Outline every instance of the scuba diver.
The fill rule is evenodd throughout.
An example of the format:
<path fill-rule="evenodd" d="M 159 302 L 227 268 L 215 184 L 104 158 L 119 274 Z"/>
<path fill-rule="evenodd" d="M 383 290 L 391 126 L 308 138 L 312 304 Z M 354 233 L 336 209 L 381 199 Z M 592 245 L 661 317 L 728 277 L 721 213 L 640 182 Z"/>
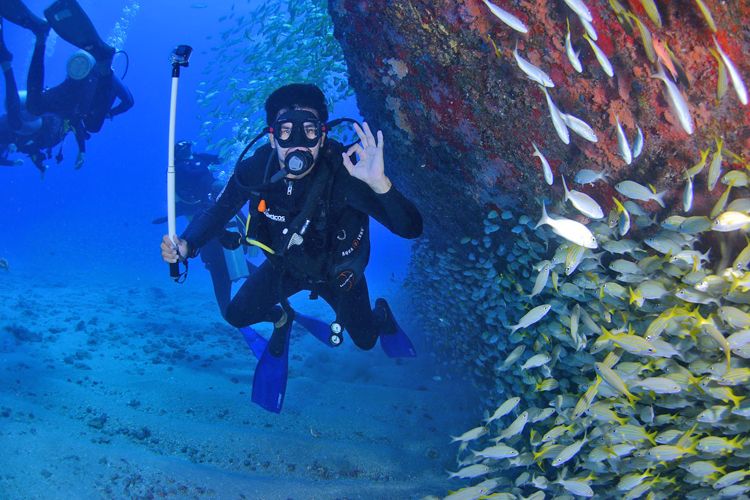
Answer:
<path fill-rule="evenodd" d="M 176 176 L 176 215 L 190 219 L 208 209 L 223 186 L 220 182 L 215 179 L 210 169 L 210 165 L 218 165 L 222 163 L 218 155 L 193 152 L 193 145 L 191 141 L 184 140 L 176 143 L 174 149 Z M 246 247 L 241 246 L 240 241 L 239 226 L 244 226 L 243 220 L 229 222 L 230 231 L 225 229 L 217 238 L 210 239 L 201 249 L 200 258 L 210 273 L 215 295 L 220 312 L 224 316 L 231 298 L 232 283 L 247 277 L 255 267 L 245 259 Z M 167 217 L 161 217 L 153 221 L 154 224 L 166 223 Z"/>
<path fill-rule="evenodd" d="M 18 152 L 27 154 L 37 168 L 44 175 L 46 168 L 44 161 L 52 156 L 52 148 L 61 143 L 70 131 L 74 131 L 80 151 L 84 146 L 85 136 L 82 128 L 76 129 L 56 113 L 42 113 L 38 115 L 30 113 L 27 108 L 27 92 L 18 90 L 12 66 L 13 57 L 4 42 L 3 17 L 7 17 L 21 26 L 29 29 L 36 34 L 35 52 L 40 47 L 43 55 L 45 41 L 49 30 L 48 24 L 35 16 L 22 4 L 20 9 L 7 9 L 11 4 L 0 3 L 0 58 L 0 64 L 5 84 L 5 103 L 6 113 L 0 117 L 0 166 L 14 166 L 24 163 L 20 159 L 15 160 L 8 158 L 8 154 Z M 57 158 L 59 163 L 62 156 L 58 153 Z"/>
<path fill-rule="evenodd" d="M 379 339 L 386 354 L 393 357 L 415 356 L 413 345 L 397 324 L 386 301 L 380 297 L 372 310 L 364 271 L 369 259 L 369 215 L 396 234 L 406 238 L 416 238 L 422 233 L 422 218 L 416 207 L 395 188 L 384 172 L 382 132 L 375 138 L 367 124 L 353 126 L 362 143 L 347 148 L 326 136 L 329 130 L 346 118 L 328 122 L 328 111 L 323 93 L 316 85 L 292 84 L 275 90 L 265 102 L 267 128 L 250 143 L 238 160 L 234 172 L 214 204 L 195 218 L 175 242 L 165 235 L 161 244 L 162 259 L 171 264 L 194 257 L 207 241 L 223 231 L 225 223 L 248 201 L 251 207 L 243 242 L 262 248 L 267 258 L 240 288 L 228 306 L 225 317 L 230 324 L 241 329 L 254 353 L 259 357 L 253 382 L 253 401 L 269 411 L 280 412 L 287 382 L 288 350 L 292 323 L 295 319 L 317 337 L 332 346 L 341 343 L 344 328 L 358 348 L 370 350 Z M 303 290 L 309 290 L 312 298 L 322 297 L 334 310 L 337 319 L 331 324 L 315 322 L 291 309 L 287 298 Z M 275 328 L 267 343 L 246 327 L 262 321 L 272 322 Z M 270 143 L 257 149 L 249 159 L 243 156 L 267 132 Z"/>
<path fill-rule="evenodd" d="M 101 129 L 104 119 L 125 112 L 133 106 L 132 94 L 112 71 L 111 65 L 115 50 L 102 41 L 88 17 L 75 0 L 58 0 L 45 10 L 46 21 L 37 17 L 19 0 L 3 0 L 0 4 L 0 16 L 23 27 L 30 29 L 37 35 L 27 80 L 26 110 L 35 115 L 58 118 L 49 128 L 56 130 L 56 134 L 46 134 L 47 141 L 36 141 L 51 149 L 49 137 L 62 140 L 68 132 L 74 131 L 79 150 L 74 167 L 79 168 L 83 165 L 85 156 L 85 142 L 92 132 L 97 132 Z M 50 25 L 60 37 L 81 49 L 70 57 L 67 64 L 67 77 L 61 84 L 49 89 L 44 89 L 44 57 L 46 40 Z M 32 158 L 37 168 L 45 172 L 39 155 L 35 154 Z M 63 159 L 60 151 L 56 157 L 58 163 Z M 24 152 L 22 146 L 17 144 L 18 150 Z M 36 143 L 26 149 L 35 148 Z M 46 158 L 52 156 L 48 151 Z"/>

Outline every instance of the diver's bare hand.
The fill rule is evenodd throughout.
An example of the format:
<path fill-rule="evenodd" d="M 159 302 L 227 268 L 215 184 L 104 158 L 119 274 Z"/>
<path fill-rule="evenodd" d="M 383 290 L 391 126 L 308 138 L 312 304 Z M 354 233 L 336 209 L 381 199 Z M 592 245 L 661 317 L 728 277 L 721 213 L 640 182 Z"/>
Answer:
<path fill-rule="evenodd" d="M 361 142 L 354 145 L 342 156 L 344 165 L 352 176 L 366 182 L 376 193 L 383 194 L 391 188 L 391 182 L 384 173 L 383 147 L 384 143 L 382 131 L 377 130 L 377 138 L 373 134 L 368 124 L 364 121 L 362 129 L 355 123 L 354 128 Z M 350 157 L 354 152 L 358 156 L 356 165 L 352 163 Z"/>
<path fill-rule="evenodd" d="M 164 235 L 161 244 L 161 252 L 163 260 L 168 263 L 175 263 L 179 260 L 182 261 L 186 260 L 188 253 L 188 246 L 186 241 L 179 239 L 176 235 L 174 239 L 177 243 L 177 247 L 173 244 L 168 235 Z M 179 249 L 179 255 L 177 254 Z"/>

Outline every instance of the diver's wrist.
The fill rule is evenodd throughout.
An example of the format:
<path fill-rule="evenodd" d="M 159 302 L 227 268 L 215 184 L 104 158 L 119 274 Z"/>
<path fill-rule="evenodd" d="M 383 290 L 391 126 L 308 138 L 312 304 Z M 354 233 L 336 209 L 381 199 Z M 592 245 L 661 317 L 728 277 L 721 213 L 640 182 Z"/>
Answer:
<path fill-rule="evenodd" d="M 382 178 L 370 184 L 371 189 L 378 194 L 384 194 L 388 192 L 391 188 L 392 184 L 390 180 L 387 176 L 383 176 Z"/>

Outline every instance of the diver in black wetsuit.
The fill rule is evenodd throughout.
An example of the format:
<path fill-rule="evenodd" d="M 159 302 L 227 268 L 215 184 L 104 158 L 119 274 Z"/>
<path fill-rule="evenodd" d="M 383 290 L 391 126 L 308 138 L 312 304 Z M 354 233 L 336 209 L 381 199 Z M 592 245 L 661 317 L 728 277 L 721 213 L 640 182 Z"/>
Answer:
<path fill-rule="evenodd" d="M 214 177 L 208 166 L 222 164 L 219 156 L 206 153 L 193 153 L 193 142 L 185 140 L 175 144 L 176 196 L 176 216 L 185 216 L 190 219 L 208 209 L 223 186 Z M 219 237 L 211 239 L 201 249 L 199 256 L 210 273 L 215 295 L 220 312 L 224 316 L 231 298 L 232 281 L 249 276 L 252 267 L 245 259 L 243 250 L 240 246 L 238 232 L 224 231 Z M 243 269 L 229 269 L 225 249 L 234 252 L 238 252 L 242 255 L 233 256 Z M 156 223 L 165 223 L 167 218 L 163 217 L 152 221 Z"/>
<path fill-rule="evenodd" d="M 262 247 L 268 259 L 246 281 L 232 300 L 226 312 L 227 321 L 238 328 L 264 321 L 274 322 L 275 328 L 267 347 L 273 356 L 281 355 L 288 341 L 289 308 L 283 307 L 288 297 L 302 290 L 309 290 L 325 299 L 336 313 L 338 323 L 345 327 L 355 344 L 362 349 L 371 349 L 379 338 L 394 322 L 386 302 L 378 298 L 375 310 L 371 309 L 368 287 L 363 272 L 369 258 L 369 216 L 373 217 L 397 235 L 414 239 L 422 233 L 422 218 L 415 206 L 396 189 L 384 173 L 382 133 L 378 132 L 376 140 L 366 123 L 364 129 L 354 126 L 362 142 L 346 151 L 342 145 L 326 136 L 327 107 L 323 93 L 315 85 L 293 84 L 277 89 L 266 101 L 267 122 L 270 127 L 270 145 L 259 148 L 252 156 L 237 165 L 232 176 L 214 204 L 192 221 L 178 241 L 179 255 L 166 235 L 161 243 L 162 257 L 167 263 L 192 257 L 212 238 L 220 234 L 228 220 L 249 200 L 251 211 L 245 241 Z M 353 154 L 360 155 L 357 164 L 350 162 Z M 269 167 L 273 176 L 268 184 Z"/>
<path fill-rule="evenodd" d="M 62 117 L 55 113 L 43 113 L 36 115 L 29 112 L 26 105 L 26 91 L 19 92 L 12 66 L 12 55 L 4 44 L 2 17 L 0 20 L 0 69 L 2 69 L 5 86 L 5 102 L 6 114 L 0 116 L 0 166 L 13 166 L 22 164 L 21 160 L 9 159 L 8 155 L 13 152 L 26 153 L 43 175 L 47 167 L 42 162 L 52 156 L 52 148 L 61 143 L 69 132 L 75 130 Z M 27 10 L 21 9 L 12 17 L 13 21 L 33 31 L 37 40 L 36 45 L 41 47 L 42 52 L 49 28 L 45 21 L 34 16 Z M 79 148 L 83 147 L 84 137 L 76 134 Z M 0 7 L 0 15 L 6 15 L 3 10 L 9 7 L 3 3 Z M 24 8 L 23 4 L 18 4 Z"/>

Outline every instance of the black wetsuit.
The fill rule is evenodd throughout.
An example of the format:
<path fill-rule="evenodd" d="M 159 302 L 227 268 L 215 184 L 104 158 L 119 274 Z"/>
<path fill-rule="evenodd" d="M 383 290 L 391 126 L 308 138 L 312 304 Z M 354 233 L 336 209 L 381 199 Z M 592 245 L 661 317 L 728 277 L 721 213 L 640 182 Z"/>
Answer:
<path fill-rule="evenodd" d="M 357 346 L 363 349 L 372 349 L 378 337 L 379 328 L 372 313 L 366 280 L 362 274 L 349 290 L 340 288 L 330 280 L 327 267 L 332 250 L 327 243 L 337 231 L 336 224 L 352 211 L 364 217 L 371 216 L 394 233 L 405 238 L 416 238 L 422 233 L 422 218 L 415 206 L 394 187 L 384 194 L 377 194 L 365 183 L 351 176 L 343 165 L 341 144 L 328 140 L 310 174 L 298 180 L 283 179 L 261 194 L 268 208 L 260 217 L 259 239 L 275 250 L 285 238 L 283 231 L 303 208 L 317 176 L 324 174 L 326 167 L 332 175 L 330 199 L 321 201 L 326 208 L 325 227 L 319 229 L 314 222 L 305 234 L 302 245 L 292 247 L 284 256 L 266 254 L 267 259 L 245 282 L 230 303 L 225 316 L 228 322 L 238 328 L 264 321 L 277 321 L 282 313 L 276 305 L 284 299 L 302 290 L 311 290 L 323 297 L 336 313 L 337 321 L 344 326 Z M 266 145 L 238 166 L 214 205 L 193 220 L 180 238 L 187 241 L 192 256 L 210 239 L 223 230 L 225 223 L 249 200 L 253 210 L 259 198 L 248 188 L 262 184 L 271 147 Z M 274 157 L 273 166 L 278 164 Z"/>

